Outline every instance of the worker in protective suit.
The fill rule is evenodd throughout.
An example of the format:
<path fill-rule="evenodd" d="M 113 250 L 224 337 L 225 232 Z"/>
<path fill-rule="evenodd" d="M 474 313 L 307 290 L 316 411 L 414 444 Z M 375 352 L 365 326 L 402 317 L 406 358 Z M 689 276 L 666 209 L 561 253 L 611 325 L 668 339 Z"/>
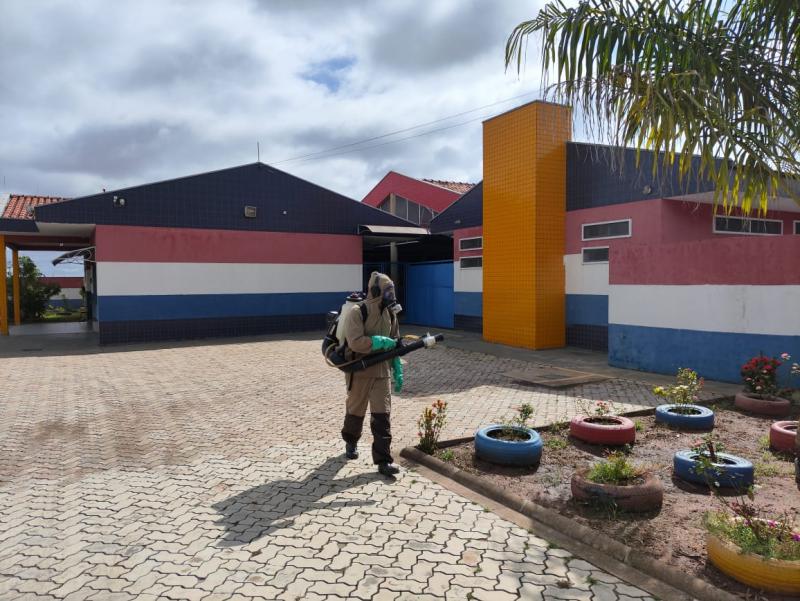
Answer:
<path fill-rule="evenodd" d="M 368 404 L 371 416 L 370 425 L 373 437 L 372 458 L 380 473 L 390 477 L 399 472 L 399 468 L 393 464 L 390 448 L 392 439 L 390 422 L 391 406 L 391 376 L 396 393 L 402 389 L 403 377 L 401 359 L 397 357 L 392 360 L 376 364 L 361 371 L 346 374 L 347 397 L 346 402 L 346 413 L 342 430 L 342 436 L 346 444 L 346 455 L 349 460 L 358 458 L 357 444 L 362 432 L 363 423 Z M 343 316 L 343 337 L 346 344 L 345 357 L 350 360 L 358 359 L 371 353 L 394 349 L 399 333 L 397 313 L 402 309 L 397 301 L 393 282 L 387 275 L 375 271 L 370 276 L 367 298 L 363 303 L 367 311 L 362 311 L 360 304 L 352 306 Z"/>

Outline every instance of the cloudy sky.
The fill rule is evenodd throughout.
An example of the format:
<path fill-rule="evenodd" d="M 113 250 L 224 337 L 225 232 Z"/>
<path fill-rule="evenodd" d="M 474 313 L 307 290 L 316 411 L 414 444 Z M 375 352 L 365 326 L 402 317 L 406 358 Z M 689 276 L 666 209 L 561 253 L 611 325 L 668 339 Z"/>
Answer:
<path fill-rule="evenodd" d="M 521 75 L 504 69 L 504 42 L 516 23 L 534 16 L 544 1 L 496 0 L 347 0 L 226 0 L 46 1 L 4 0 L 0 5 L 0 140 L 0 192 L 76 196 L 256 161 L 256 142 L 260 142 L 260 160 L 359 200 L 390 168 L 416 177 L 476 181 L 481 177 L 481 119 L 539 96 L 540 79 L 534 51 L 529 52 L 530 67 Z M 494 103 L 500 104 L 398 135 L 340 149 L 336 155 L 289 161 L 294 158 L 421 124 Z M 448 128 L 425 136 L 417 134 L 444 127 Z M 384 142 L 416 136 L 390 145 Z"/>

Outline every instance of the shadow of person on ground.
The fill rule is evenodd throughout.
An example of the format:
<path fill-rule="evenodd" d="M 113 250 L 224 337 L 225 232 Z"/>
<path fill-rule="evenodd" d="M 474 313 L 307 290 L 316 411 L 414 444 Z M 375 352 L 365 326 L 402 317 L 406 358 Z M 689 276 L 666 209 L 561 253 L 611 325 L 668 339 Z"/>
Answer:
<path fill-rule="evenodd" d="M 216 523 L 224 526 L 225 532 L 218 543 L 217 547 L 230 547 L 244 545 L 291 525 L 296 517 L 306 512 L 321 509 L 333 509 L 339 507 L 355 507 L 374 504 L 374 501 L 345 500 L 322 501 L 323 498 L 365 485 L 376 480 L 384 480 L 377 472 L 362 473 L 339 479 L 334 478 L 346 462 L 346 458 L 342 455 L 328 459 L 300 480 L 278 480 L 254 487 L 214 504 L 213 508 L 223 515 Z"/>

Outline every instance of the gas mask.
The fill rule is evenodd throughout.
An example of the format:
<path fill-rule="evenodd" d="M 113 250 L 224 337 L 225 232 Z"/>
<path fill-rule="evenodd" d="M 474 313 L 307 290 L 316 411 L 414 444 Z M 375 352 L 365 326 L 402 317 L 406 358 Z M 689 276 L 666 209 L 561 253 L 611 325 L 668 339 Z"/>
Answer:
<path fill-rule="evenodd" d="M 397 300 L 395 294 L 394 286 L 389 286 L 383 291 L 381 305 L 382 309 L 388 309 L 396 315 L 402 311 L 402 306 Z"/>

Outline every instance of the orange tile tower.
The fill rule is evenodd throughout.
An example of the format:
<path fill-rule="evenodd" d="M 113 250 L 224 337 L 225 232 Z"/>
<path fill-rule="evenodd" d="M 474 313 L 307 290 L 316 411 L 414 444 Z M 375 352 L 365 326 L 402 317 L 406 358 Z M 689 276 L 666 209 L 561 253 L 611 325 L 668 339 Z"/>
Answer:
<path fill-rule="evenodd" d="M 483 336 L 487 341 L 534 349 L 561 347 L 565 345 L 565 280 L 563 259 L 565 244 L 566 180 L 566 142 L 571 138 L 571 108 L 558 104 L 536 101 L 487 120 L 483 128 L 483 304 Z"/>

